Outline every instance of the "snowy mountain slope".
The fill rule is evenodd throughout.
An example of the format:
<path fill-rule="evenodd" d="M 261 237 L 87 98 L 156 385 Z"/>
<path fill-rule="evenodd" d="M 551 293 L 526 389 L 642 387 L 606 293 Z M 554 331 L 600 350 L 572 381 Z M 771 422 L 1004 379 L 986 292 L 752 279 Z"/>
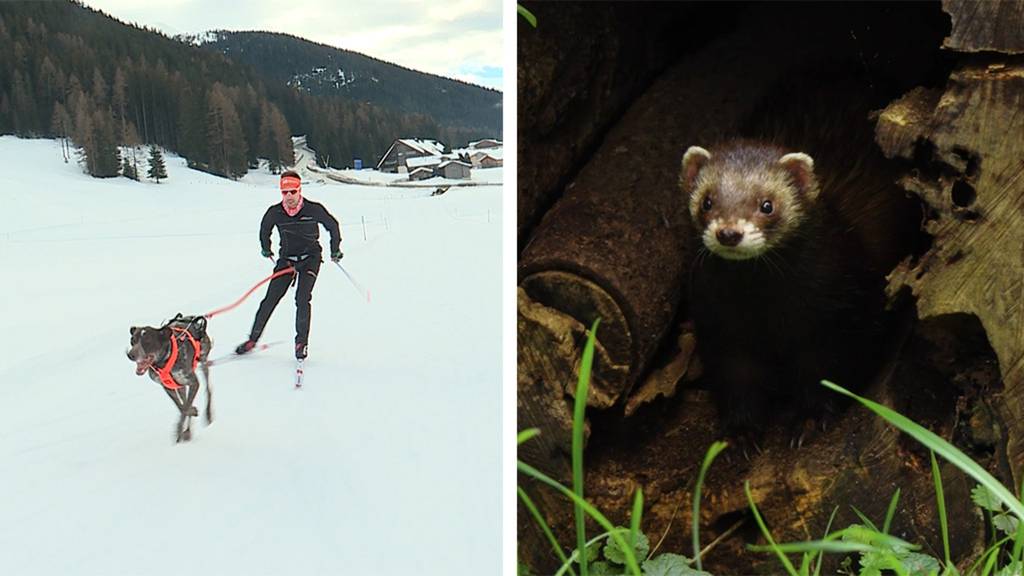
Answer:
<path fill-rule="evenodd" d="M 324 203 L 342 222 L 344 267 L 373 293 L 368 304 L 335 266 L 325 262 L 316 285 L 305 389 L 292 389 L 293 291 L 284 297 L 266 329 L 263 342 L 284 341 L 253 357 L 212 367 L 215 421 L 211 427 L 195 425 L 191 444 L 172 444 L 175 408 L 149 377 L 137 377 L 125 354 L 131 325 L 158 325 L 178 312 L 201 314 L 231 303 L 272 270 L 259 253 L 257 226 L 266 207 L 280 200 L 274 176 L 262 171 L 233 182 L 186 169 L 182 158 L 168 157 L 169 180 L 160 184 L 88 178 L 74 165 L 62 164 L 56 142 L 1 137 L 0 146 L 0 265 L 3 269 L 0 399 L 8 417 L 0 433 L 0 572 L 7 574 L 320 574 L 480 574 L 500 571 L 500 187 L 480 186 L 430 198 L 422 192 L 307 182 L 304 195 Z M 263 293 L 262 287 L 238 308 L 210 319 L 214 358 L 227 353 L 246 336 Z"/>

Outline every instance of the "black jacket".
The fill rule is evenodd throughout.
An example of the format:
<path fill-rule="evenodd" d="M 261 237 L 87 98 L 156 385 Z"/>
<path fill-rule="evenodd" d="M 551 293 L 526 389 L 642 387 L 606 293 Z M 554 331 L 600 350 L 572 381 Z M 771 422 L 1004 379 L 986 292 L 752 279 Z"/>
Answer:
<path fill-rule="evenodd" d="M 332 253 L 340 251 L 341 234 L 338 221 L 330 214 L 322 204 L 303 198 L 303 204 L 296 216 L 289 216 L 281 203 L 273 204 L 266 212 L 262 220 L 260 230 L 260 242 L 264 251 L 269 251 L 271 246 L 271 232 L 274 226 L 277 226 L 280 239 L 280 248 L 279 257 L 298 256 L 304 254 L 321 255 L 321 246 L 319 242 L 319 225 L 323 225 L 330 233 L 330 249 Z"/>

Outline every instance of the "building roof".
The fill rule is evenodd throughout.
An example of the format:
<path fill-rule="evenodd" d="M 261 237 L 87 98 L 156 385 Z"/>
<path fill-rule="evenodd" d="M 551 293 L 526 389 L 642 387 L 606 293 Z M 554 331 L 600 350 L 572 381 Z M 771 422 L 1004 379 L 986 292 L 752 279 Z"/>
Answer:
<path fill-rule="evenodd" d="M 441 163 L 443 159 L 441 156 L 424 156 L 422 157 L 406 158 L 406 164 L 409 169 L 426 167 L 431 166 L 435 166 Z"/>
<path fill-rule="evenodd" d="M 399 139 L 398 141 L 423 154 L 433 156 L 438 156 L 444 153 L 444 144 L 438 141 L 427 139 Z"/>
<path fill-rule="evenodd" d="M 458 160 L 448 160 L 438 165 L 438 168 L 443 168 L 451 164 L 457 164 L 468 168 L 472 168 L 472 165 Z"/>

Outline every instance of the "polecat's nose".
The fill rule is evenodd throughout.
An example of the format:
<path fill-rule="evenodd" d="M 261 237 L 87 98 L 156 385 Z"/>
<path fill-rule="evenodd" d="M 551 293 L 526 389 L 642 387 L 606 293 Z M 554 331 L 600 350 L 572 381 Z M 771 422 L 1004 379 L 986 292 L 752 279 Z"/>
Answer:
<path fill-rule="evenodd" d="M 716 236 L 719 243 L 725 246 L 734 247 L 738 245 L 743 238 L 743 234 L 741 231 L 731 228 L 722 228 L 717 231 Z"/>

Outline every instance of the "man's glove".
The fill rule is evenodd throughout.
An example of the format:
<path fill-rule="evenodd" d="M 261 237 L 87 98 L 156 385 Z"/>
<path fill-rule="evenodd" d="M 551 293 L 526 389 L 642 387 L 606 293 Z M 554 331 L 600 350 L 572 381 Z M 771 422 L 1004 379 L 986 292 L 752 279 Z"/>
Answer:
<path fill-rule="evenodd" d="M 342 258 L 343 257 L 343 253 L 339 250 L 331 253 L 331 260 L 334 264 L 335 263 L 339 262 Z"/>
<path fill-rule="evenodd" d="M 268 258 L 272 258 L 273 254 L 271 250 L 264 249 L 261 253 L 263 257 Z"/>

